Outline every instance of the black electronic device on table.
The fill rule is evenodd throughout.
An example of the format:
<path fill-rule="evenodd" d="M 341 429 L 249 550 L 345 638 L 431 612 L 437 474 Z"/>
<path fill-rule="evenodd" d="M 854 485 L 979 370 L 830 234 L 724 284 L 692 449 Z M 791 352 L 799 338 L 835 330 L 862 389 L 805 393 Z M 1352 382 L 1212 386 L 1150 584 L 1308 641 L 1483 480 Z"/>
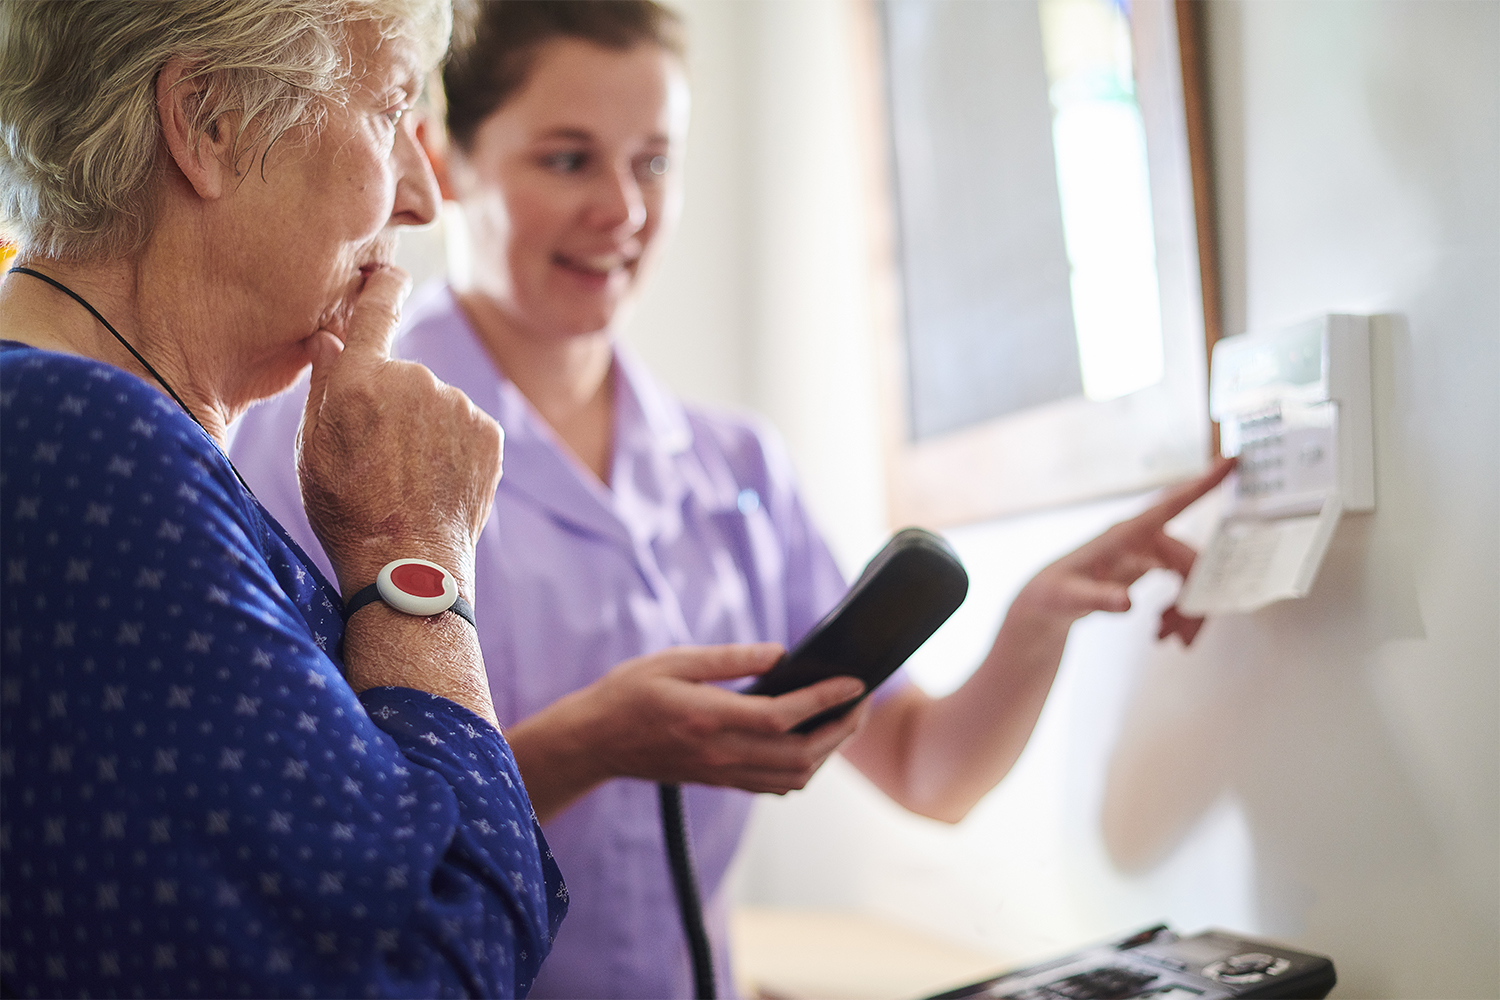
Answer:
<path fill-rule="evenodd" d="M 892 674 L 947 620 L 965 599 L 969 577 L 949 545 L 940 537 L 921 528 L 907 528 L 897 533 L 871 561 L 843 599 L 801 642 L 747 688 L 745 693 L 776 696 L 834 676 L 854 676 L 864 681 L 867 695 Z M 857 698 L 817 714 L 794 727 L 796 732 L 807 732 L 843 714 L 861 700 Z"/>
<path fill-rule="evenodd" d="M 1325 998 L 1337 981 L 1330 959 L 1214 929 L 1183 938 L 1161 924 L 1119 941 L 1091 948 L 940 994 L 928 1000 L 958 1000 L 962 998 L 995 998 L 999 1000 L 1227 1000 L 1237 998 Z"/>

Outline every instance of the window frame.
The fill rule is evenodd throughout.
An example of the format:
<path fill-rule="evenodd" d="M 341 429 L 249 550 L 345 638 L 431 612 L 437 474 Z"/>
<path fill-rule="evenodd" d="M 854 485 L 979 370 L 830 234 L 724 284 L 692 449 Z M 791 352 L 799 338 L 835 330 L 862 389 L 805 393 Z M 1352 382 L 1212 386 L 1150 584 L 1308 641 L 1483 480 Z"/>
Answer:
<path fill-rule="evenodd" d="M 1207 413 L 1208 358 L 1221 330 L 1214 208 L 1204 85 L 1201 5 L 1190 0 L 1132 0 L 1131 23 L 1138 100 L 1146 130 L 1167 374 L 1157 386 L 1102 403 L 1075 396 L 916 441 L 911 436 L 895 198 L 878 0 L 850 0 L 855 8 L 867 164 L 877 366 L 890 524 L 946 527 L 1148 489 L 1201 472 L 1217 448 L 1217 431 Z"/>

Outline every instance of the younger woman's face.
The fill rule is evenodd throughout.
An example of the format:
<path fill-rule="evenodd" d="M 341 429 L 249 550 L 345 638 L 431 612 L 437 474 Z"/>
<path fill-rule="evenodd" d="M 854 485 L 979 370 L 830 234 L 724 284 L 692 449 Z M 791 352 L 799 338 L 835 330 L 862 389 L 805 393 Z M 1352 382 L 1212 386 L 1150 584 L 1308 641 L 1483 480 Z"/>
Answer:
<path fill-rule="evenodd" d="M 572 336 L 611 328 L 634 295 L 653 249 L 679 212 L 681 187 L 679 167 L 688 119 L 688 92 L 684 73 L 676 57 L 651 43 L 620 52 L 577 39 L 557 39 L 543 44 L 524 87 L 479 126 L 469 150 L 451 149 L 445 191 L 461 204 L 471 237 L 473 290 L 488 296 L 521 331 L 546 336 Z"/>

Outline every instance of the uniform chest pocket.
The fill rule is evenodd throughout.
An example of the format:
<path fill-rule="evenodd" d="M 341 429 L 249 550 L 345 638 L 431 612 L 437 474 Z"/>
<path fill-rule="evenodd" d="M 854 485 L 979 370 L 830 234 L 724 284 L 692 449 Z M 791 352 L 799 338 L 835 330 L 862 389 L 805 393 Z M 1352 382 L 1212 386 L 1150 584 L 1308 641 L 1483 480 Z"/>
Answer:
<path fill-rule="evenodd" d="M 787 642 L 787 620 L 785 582 L 786 554 L 769 516 L 761 504 L 755 491 L 747 489 L 739 493 L 737 506 L 711 511 L 708 516 L 715 534 L 745 587 L 757 641 Z"/>

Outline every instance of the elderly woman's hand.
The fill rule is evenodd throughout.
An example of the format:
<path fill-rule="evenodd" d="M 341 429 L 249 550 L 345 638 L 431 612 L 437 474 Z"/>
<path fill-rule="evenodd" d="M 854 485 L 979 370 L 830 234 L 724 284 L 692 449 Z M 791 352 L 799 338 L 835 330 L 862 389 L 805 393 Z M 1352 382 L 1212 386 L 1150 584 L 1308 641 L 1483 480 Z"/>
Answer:
<path fill-rule="evenodd" d="M 391 359 L 390 352 L 410 278 L 401 269 L 384 265 L 370 273 L 351 315 L 343 344 L 325 329 L 316 335 L 310 391 L 298 444 L 298 471 L 309 520 L 335 569 L 344 597 L 373 582 L 380 568 L 393 559 L 412 557 L 436 562 L 454 573 L 465 596 L 473 600 L 473 548 L 490 511 L 501 472 L 502 434 L 500 426 L 459 391 L 443 383 L 421 364 Z"/>

